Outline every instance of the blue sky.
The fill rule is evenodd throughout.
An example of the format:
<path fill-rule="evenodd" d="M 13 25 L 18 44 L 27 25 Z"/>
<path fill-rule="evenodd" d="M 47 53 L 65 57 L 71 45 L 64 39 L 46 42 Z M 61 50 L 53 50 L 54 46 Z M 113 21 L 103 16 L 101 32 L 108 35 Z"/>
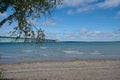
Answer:
<path fill-rule="evenodd" d="M 39 26 L 43 29 L 46 35 L 46 38 L 53 39 L 58 39 L 62 41 L 100 41 L 120 41 L 120 0 L 64 0 L 63 5 L 57 7 L 57 8 L 53 10 L 51 16 L 47 17 L 44 17 L 44 16 L 40 19 L 36 19 L 32 21 L 31 21 L 34 25 Z M 8 35 L 7 33 L 17 24 L 15 23 L 9 27 L 8 24 L 6 24 L 1 28 L 0 29 L 0 35 Z M 8 16 L 9 11 L 3 14 L 0 14 L 0 20 L 1 20 L 7 16 Z"/>

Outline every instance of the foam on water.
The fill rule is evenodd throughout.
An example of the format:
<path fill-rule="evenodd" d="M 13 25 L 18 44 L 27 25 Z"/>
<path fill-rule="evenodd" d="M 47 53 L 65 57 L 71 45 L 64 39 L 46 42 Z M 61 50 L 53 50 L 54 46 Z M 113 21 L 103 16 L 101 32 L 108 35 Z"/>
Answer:
<path fill-rule="evenodd" d="M 42 49 L 47 49 L 47 47 L 39 47 Z"/>
<path fill-rule="evenodd" d="M 62 52 L 65 52 L 63 53 L 69 54 L 73 54 L 78 53 L 78 51 L 66 50 Z"/>
<path fill-rule="evenodd" d="M 28 52 L 26 53 L 34 52 L 34 50 L 22 50 L 22 52 Z"/>
<path fill-rule="evenodd" d="M 73 50 L 64 50 L 63 52 L 67 54 L 83 54 L 85 53 Z"/>
<path fill-rule="evenodd" d="M 1 58 L 15 58 L 12 56 L 1 56 Z"/>
<path fill-rule="evenodd" d="M 100 55 L 101 53 L 97 51 L 94 52 L 89 54 L 96 55 Z"/>
<path fill-rule="evenodd" d="M 46 54 L 40 54 L 43 56 L 49 56 Z"/>

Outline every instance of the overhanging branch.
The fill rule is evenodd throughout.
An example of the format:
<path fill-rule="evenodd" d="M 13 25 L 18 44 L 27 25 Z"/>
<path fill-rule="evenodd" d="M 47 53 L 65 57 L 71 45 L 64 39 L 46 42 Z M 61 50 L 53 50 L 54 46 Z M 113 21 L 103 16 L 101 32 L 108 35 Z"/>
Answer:
<path fill-rule="evenodd" d="M 11 15 L 10 15 L 6 18 L 0 22 L 0 27 L 9 20 L 10 20 L 18 13 L 16 12 L 14 13 Z"/>

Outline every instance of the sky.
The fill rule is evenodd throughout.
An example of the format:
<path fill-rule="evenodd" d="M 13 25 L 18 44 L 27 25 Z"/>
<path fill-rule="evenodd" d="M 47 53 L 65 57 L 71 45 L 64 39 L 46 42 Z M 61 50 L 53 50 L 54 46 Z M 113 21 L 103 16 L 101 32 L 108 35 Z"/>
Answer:
<path fill-rule="evenodd" d="M 37 26 L 41 26 L 39 27 L 44 30 L 47 39 L 57 39 L 61 41 L 120 41 L 120 0 L 63 0 L 63 4 L 52 10 L 52 12 L 50 16 L 46 16 L 39 19 L 37 19 L 31 20 L 32 23 Z M 11 31 L 16 24 L 17 23 L 13 23 L 10 27 L 7 22 L 0 29 L 0 35 L 8 35 L 9 31 Z M 9 15 L 10 11 L 5 12 L 7 13 L 1 14 L 0 15 L 0 21 Z"/>

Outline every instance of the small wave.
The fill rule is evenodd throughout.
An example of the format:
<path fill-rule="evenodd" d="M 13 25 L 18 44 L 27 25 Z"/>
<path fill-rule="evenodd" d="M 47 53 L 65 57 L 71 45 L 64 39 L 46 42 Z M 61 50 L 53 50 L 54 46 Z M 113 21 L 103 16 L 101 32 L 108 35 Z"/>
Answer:
<path fill-rule="evenodd" d="M 43 56 L 49 56 L 46 54 L 40 54 Z"/>
<path fill-rule="evenodd" d="M 97 51 L 94 52 L 89 54 L 98 55 L 102 54 Z"/>
<path fill-rule="evenodd" d="M 39 47 L 42 49 L 47 49 L 47 47 Z"/>
<path fill-rule="evenodd" d="M 82 52 L 78 52 L 80 53 L 75 53 L 78 54 L 85 54 Z"/>
<path fill-rule="evenodd" d="M 22 50 L 22 52 L 29 52 L 27 53 L 32 52 L 35 50 Z"/>
<path fill-rule="evenodd" d="M 16 57 L 10 56 L 1 56 L 1 58 L 14 58 Z"/>
<path fill-rule="evenodd" d="M 75 51 L 67 50 L 69 51 L 63 51 L 64 53 L 69 54 L 85 54 L 83 52 Z"/>

